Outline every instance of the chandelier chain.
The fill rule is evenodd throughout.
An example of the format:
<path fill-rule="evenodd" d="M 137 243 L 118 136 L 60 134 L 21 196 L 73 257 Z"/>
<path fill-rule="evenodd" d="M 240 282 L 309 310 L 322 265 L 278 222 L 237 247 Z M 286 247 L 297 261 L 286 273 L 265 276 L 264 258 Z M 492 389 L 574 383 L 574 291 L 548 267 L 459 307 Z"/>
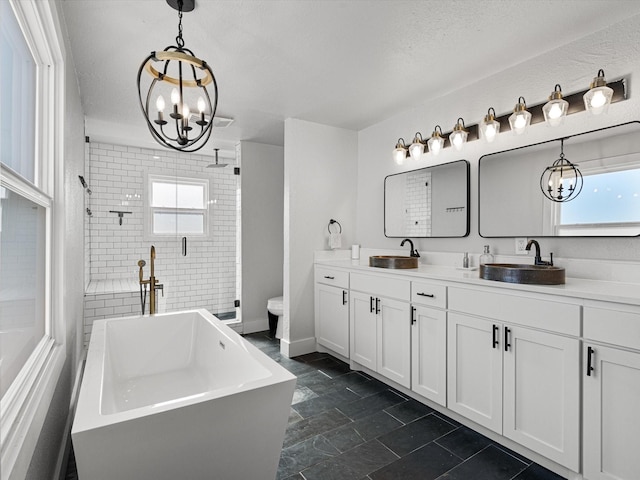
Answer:
<path fill-rule="evenodd" d="M 183 14 L 182 10 L 183 6 L 183 0 L 178 0 L 178 8 L 179 16 L 178 14 L 179 19 L 178 28 L 178 35 L 176 38 L 176 42 L 178 46 L 178 47 L 183 48 L 184 46 L 184 41 L 182 35 L 183 28 L 182 25 L 182 18 Z"/>

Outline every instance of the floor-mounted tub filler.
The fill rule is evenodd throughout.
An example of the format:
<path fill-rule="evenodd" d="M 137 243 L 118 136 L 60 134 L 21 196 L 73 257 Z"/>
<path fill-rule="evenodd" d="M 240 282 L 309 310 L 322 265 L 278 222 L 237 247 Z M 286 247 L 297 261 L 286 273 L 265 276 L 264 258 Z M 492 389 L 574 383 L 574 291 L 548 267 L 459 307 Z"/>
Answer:
<path fill-rule="evenodd" d="M 124 479 L 141 480 L 184 479 L 265 480 L 275 478 L 295 384 L 296 377 L 258 350 L 204 309 L 183 312 L 102 320 L 94 323 L 72 431 L 72 436 L 79 478 L 89 480 Z"/>

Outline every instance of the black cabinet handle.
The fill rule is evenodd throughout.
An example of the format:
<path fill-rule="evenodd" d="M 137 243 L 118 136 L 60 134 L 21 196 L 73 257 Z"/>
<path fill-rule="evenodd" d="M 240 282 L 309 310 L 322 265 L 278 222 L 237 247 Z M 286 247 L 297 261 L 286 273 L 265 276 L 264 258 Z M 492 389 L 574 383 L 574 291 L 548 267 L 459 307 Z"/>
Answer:
<path fill-rule="evenodd" d="M 591 376 L 591 372 L 594 371 L 594 367 L 592 366 L 592 362 L 595 351 L 591 346 L 587 347 L 587 361 L 586 372 L 587 376 Z"/>
<path fill-rule="evenodd" d="M 370 313 L 373 313 L 374 311 L 374 297 L 371 296 L 370 299 Z"/>
<path fill-rule="evenodd" d="M 376 307 L 375 312 L 376 314 L 380 313 L 380 299 L 378 298 L 376 298 Z"/>
<path fill-rule="evenodd" d="M 498 336 L 499 334 L 499 328 L 498 326 L 494 324 L 493 326 L 492 343 L 492 348 L 498 348 L 499 344 Z"/>
<path fill-rule="evenodd" d="M 432 298 L 436 297 L 435 296 L 434 294 L 429 294 L 421 292 L 416 293 L 418 294 L 416 295 L 421 296 Z"/>
<path fill-rule="evenodd" d="M 411 324 L 412 325 L 416 323 L 416 308 L 414 307 L 412 307 Z"/>
<path fill-rule="evenodd" d="M 187 256 L 187 237 L 182 237 L 182 254 L 183 256 Z"/>
<path fill-rule="evenodd" d="M 345 305 L 347 304 L 347 293 L 344 289 L 343 291 L 343 295 L 342 304 Z"/>
<path fill-rule="evenodd" d="M 509 335 L 511 331 L 508 327 L 504 327 L 505 343 L 505 352 L 509 350 L 509 347 L 511 347 L 511 343 L 509 341 Z"/>
<path fill-rule="evenodd" d="M 332 280 L 336 278 L 333 276 L 324 276 L 325 279 L 328 279 Z"/>

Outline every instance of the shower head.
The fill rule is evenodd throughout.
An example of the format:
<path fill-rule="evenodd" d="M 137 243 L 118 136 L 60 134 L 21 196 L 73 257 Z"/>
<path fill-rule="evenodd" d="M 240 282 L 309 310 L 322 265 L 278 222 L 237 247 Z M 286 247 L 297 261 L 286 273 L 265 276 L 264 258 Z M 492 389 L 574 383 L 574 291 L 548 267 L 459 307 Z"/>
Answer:
<path fill-rule="evenodd" d="M 218 163 L 218 153 L 219 149 L 217 148 L 215 148 L 215 164 L 210 164 L 205 168 L 218 168 L 225 167 L 229 164 L 223 163 Z"/>

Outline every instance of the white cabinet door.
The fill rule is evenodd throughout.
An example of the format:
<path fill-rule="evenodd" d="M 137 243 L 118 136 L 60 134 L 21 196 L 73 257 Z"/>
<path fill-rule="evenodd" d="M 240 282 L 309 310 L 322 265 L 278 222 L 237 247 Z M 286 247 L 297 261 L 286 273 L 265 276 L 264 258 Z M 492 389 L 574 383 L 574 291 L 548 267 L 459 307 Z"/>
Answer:
<path fill-rule="evenodd" d="M 377 298 L 378 338 L 377 372 L 405 387 L 410 388 L 411 358 L 410 354 L 411 342 L 410 344 L 411 325 L 410 308 L 409 303 L 385 298 Z"/>
<path fill-rule="evenodd" d="M 412 378 L 411 388 L 416 393 L 446 407 L 446 315 L 445 311 L 420 306 L 414 307 L 411 337 L 412 341 L 412 360 L 411 364 Z"/>
<path fill-rule="evenodd" d="M 364 293 L 350 291 L 350 359 L 372 370 L 376 370 L 377 364 L 377 316 L 375 312 L 375 297 Z"/>
<path fill-rule="evenodd" d="M 342 288 L 316 283 L 315 302 L 316 338 L 318 343 L 345 357 L 349 357 L 349 316 L 348 291 Z"/>
<path fill-rule="evenodd" d="M 574 471 L 579 471 L 579 439 L 580 428 L 579 401 L 580 351 L 579 340 L 562 336 L 515 326 L 503 326 L 504 393 L 503 402 L 503 435 Z"/>
<path fill-rule="evenodd" d="M 584 349 L 584 355 L 585 375 L 583 379 L 584 425 L 584 477 L 589 480 L 640 480 L 640 443 L 638 439 L 640 434 L 640 354 L 602 346 L 586 343 Z"/>
<path fill-rule="evenodd" d="M 498 433 L 502 434 L 502 375 L 501 324 L 470 316 L 449 312 L 448 317 L 448 330 L 447 334 L 448 354 L 447 406 L 452 410 Z"/>

